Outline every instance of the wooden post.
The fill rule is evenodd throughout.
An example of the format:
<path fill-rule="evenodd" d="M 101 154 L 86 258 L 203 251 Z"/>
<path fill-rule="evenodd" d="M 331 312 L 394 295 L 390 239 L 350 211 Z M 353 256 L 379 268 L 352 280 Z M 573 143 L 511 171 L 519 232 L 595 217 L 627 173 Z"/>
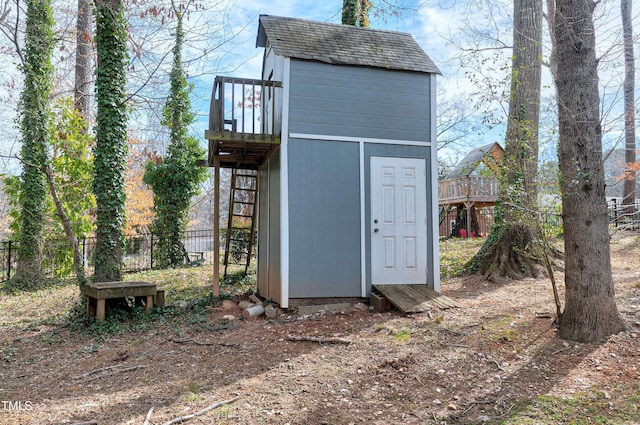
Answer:
<path fill-rule="evenodd" d="M 105 321 L 105 308 L 106 300 L 104 299 L 97 299 L 96 312 L 96 316 L 98 321 L 103 322 Z"/>
<path fill-rule="evenodd" d="M 216 151 L 214 154 L 214 180 L 215 178 L 214 187 L 214 248 L 213 271 L 214 274 L 213 279 L 213 287 L 212 289 L 214 297 L 219 297 L 219 291 L 220 261 L 220 158 Z"/>
<path fill-rule="evenodd" d="M 471 217 L 472 219 L 471 212 L 471 208 L 474 204 L 474 202 L 467 202 L 469 201 L 465 202 L 466 214 L 466 222 L 467 238 L 471 238 Z"/>

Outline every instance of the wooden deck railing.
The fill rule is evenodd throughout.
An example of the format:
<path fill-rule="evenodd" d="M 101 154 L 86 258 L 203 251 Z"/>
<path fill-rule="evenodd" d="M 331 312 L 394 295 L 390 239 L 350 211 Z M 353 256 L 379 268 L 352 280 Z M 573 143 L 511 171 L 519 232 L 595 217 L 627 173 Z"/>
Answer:
<path fill-rule="evenodd" d="M 206 135 L 207 139 L 214 140 L 251 140 L 273 142 L 279 140 L 281 131 L 282 109 L 282 82 L 225 77 L 217 76 L 215 81 L 212 93 L 209 121 L 209 129 Z"/>
<path fill-rule="evenodd" d="M 466 201 L 479 202 L 495 202 L 498 194 L 498 183 L 497 179 L 491 177 L 471 176 L 464 176 L 457 178 L 442 180 L 438 182 L 439 198 L 439 204 L 442 205 L 461 203 Z"/>

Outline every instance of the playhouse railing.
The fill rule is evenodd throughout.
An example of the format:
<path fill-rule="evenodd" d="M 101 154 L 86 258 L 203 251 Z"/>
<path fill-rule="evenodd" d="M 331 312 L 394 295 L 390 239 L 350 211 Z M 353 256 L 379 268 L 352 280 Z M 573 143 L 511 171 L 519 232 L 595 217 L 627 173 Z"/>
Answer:
<path fill-rule="evenodd" d="M 497 179 L 491 177 L 473 176 L 465 176 L 457 178 L 442 180 L 438 182 L 439 200 L 439 205 L 453 204 L 466 201 L 483 202 L 493 202 L 497 199 L 499 185 Z"/>
<path fill-rule="evenodd" d="M 217 76 L 215 80 L 214 86 L 212 91 L 208 133 L 207 138 L 211 140 L 236 140 L 259 141 L 273 143 L 279 140 L 281 131 L 282 109 L 282 82 Z"/>

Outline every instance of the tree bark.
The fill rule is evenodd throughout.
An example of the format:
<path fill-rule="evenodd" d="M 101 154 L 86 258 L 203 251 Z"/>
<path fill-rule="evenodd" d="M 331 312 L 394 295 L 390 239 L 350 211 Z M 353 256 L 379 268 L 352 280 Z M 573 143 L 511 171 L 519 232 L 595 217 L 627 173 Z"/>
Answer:
<path fill-rule="evenodd" d="M 634 92 L 635 90 L 635 72 L 633 40 L 632 15 L 632 4 L 631 0 L 621 0 L 621 12 L 623 32 L 624 48 L 625 75 L 623 87 L 624 95 L 625 151 L 625 161 L 626 165 L 625 178 L 623 182 L 623 203 L 625 214 L 633 214 L 636 195 L 636 171 L 632 166 L 636 161 L 635 124 Z"/>
<path fill-rule="evenodd" d="M 79 287 L 80 291 L 83 291 L 86 282 L 84 268 L 78 242 L 73 232 L 72 226 L 65 211 L 64 206 L 58 195 L 54 180 L 53 172 L 49 166 L 45 165 L 42 170 L 45 175 L 49 188 L 50 194 L 51 194 L 56 208 L 57 214 L 62 224 L 66 237 L 73 252 L 73 261 Z"/>
<path fill-rule="evenodd" d="M 20 100 L 20 121 L 22 140 L 21 154 L 23 161 L 23 170 L 21 179 L 20 212 L 21 229 L 18 250 L 18 266 L 14 280 L 21 284 L 32 285 L 42 279 L 42 244 L 46 214 L 46 184 L 39 168 L 47 162 L 47 153 L 48 137 L 47 118 L 49 111 L 49 99 L 52 88 L 53 70 L 51 59 L 55 42 L 53 38 L 53 20 L 50 0 L 29 0 L 27 6 L 23 70 L 24 76 L 24 86 Z"/>
<path fill-rule="evenodd" d="M 90 96 L 91 86 L 92 40 L 92 23 L 91 0 L 78 0 L 78 13 L 76 25 L 76 47 L 75 70 L 74 95 L 74 106 L 80 113 L 87 124 L 90 122 Z"/>
<path fill-rule="evenodd" d="M 556 42 L 557 74 L 555 79 L 559 119 L 559 158 L 561 178 L 565 256 L 565 309 L 559 323 L 559 333 L 562 338 L 583 342 L 596 342 L 626 327 L 618 312 L 615 302 L 610 260 L 610 252 L 602 148 L 597 68 L 593 19 L 592 14 L 596 4 L 590 1 L 556 0 L 554 33 Z"/>
<path fill-rule="evenodd" d="M 471 262 L 477 266 L 479 272 L 498 282 L 504 277 L 514 278 L 537 277 L 543 261 L 536 246 L 537 212 L 537 182 L 538 136 L 541 82 L 542 0 L 514 0 L 514 16 L 512 70 L 508 120 L 505 144 L 505 151 L 500 178 L 500 191 L 496 205 L 496 223 L 490 236 L 481 250 Z"/>
<path fill-rule="evenodd" d="M 504 184 L 511 190 L 500 190 L 499 200 L 503 205 L 504 221 L 508 223 L 514 221 L 525 222 L 529 225 L 536 221 L 537 189 L 538 136 L 541 88 L 542 24 L 542 0 L 514 0 L 514 36 L 509 112 L 506 135 L 504 161 L 502 165 Z"/>
<path fill-rule="evenodd" d="M 127 33 L 122 0 L 97 0 L 96 5 L 96 34 L 97 62 L 96 77 L 97 121 L 93 187 L 97 205 L 95 266 L 94 281 L 120 281 L 122 274 L 123 240 L 124 236 L 125 172 L 127 149 L 127 115 L 125 86 L 126 82 L 125 68 L 128 62 Z"/>

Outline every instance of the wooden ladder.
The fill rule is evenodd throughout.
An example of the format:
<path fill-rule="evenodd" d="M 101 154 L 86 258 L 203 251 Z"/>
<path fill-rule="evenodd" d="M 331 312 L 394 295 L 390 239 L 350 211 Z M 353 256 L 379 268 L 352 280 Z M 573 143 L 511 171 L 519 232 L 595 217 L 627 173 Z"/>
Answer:
<path fill-rule="evenodd" d="M 255 239 L 256 218 L 257 208 L 256 209 L 257 199 L 258 180 L 256 171 L 232 169 L 228 221 L 224 257 L 224 277 L 228 276 L 228 266 L 232 260 L 238 260 L 238 255 L 244 258 L 244 263 L 231 263 L 234 264 L 244 265 L 244 273 L 246 274 L 250 265 Z M 250 226 L 246 225 L 250 219 Z M 234 254 L 230 253 L 233 249 Z"/>

